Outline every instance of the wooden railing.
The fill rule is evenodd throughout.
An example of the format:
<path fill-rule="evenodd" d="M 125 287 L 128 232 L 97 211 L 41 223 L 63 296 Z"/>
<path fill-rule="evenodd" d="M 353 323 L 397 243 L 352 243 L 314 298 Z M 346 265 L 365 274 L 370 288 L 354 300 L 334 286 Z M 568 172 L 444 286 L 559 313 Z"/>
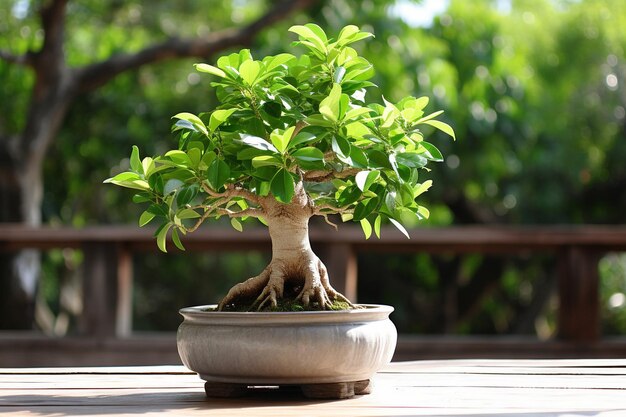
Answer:
<path fill-rule="evenodd" d="M 328 227 L 312 227 L 310 238 L 315 250 L 326 264 L 337 288 L 352 299 L 356 299 L 357 287 L 357 253 L 368 251 L 390 252 L 455 253 L 550 253 L 558 258 L 558 338 L 561 343 L 595 343 L 601 338 L 598 263 L 603 254 L 613 251 L 626 251 L 626 226 L 532 226 L 516 227 L 494 226 L 467 226 L 460 227 L 412 229 L 409 240 L 394 229 L 383 230 L 382 238 L 365 240 L 359 228 L 341 227 L 338 232 Z M 98 338 L 117 338 L 130 336 L 132 317 L 133 253 L 157 250 L 152 231 L 131 226 L 107 226 L 78 229 L 68 228 L 31 228 L 18 225 L 0 224 L 0 252 L 18 251 L 22 249 L 79 248 L 84 251 L 84 281 L 83 286 L 84 308 L 81 327 L 83 334 Z M 187 251 L 270 250 L 269 237 L 265 228 L 251 228 L 242 233 L 214 227 L 200 230 L 186 236 L 184 241 Z"/>

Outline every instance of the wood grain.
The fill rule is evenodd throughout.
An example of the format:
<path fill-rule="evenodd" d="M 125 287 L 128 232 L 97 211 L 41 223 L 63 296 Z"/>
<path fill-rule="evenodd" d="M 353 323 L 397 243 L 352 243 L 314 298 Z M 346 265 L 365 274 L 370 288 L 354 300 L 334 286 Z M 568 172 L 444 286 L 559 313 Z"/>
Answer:
<path fill-rule="evenodd" d="M 516 416 L 548 417 L 553 416 L 626 416 L 626 360 L 448 360 L 444 361 L 421 361 L 393 363 L 374 377 L 372 394 L 345 400 L 317 401 L 305 399 L 298 390 L 257 389 L 245 397 L 234 399 L 207 399 L 204 393 L 203 383 L 196 375 L 179 366 L 153 367 L 33 368 L 0 369 L 0 414 L 4 416 L 70 416 L 74 415 L 167 416 L 321 416 Z"/>

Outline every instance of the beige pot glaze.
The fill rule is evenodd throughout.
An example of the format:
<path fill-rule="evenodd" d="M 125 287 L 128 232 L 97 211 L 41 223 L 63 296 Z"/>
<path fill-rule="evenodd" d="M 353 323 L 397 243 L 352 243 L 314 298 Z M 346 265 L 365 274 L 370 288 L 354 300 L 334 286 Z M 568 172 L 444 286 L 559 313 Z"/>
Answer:
<path fill-rule="evenodd" d="M 178 329 L 177 340 L 179 354 L 185 366 L 199 374 L 203 380 L 215 382 L 258 384 L 310 384 L 358 381 L 368 379 L 383 366 L 390 362 L 396 346 L 397 330 L 388 317 L 393 310 L 391 306 L 375 305 L 363 305 L 362 309 L 342 311 L 287 312 L 273 313 L 250 313 L 206 311 L 210 306 L 189 307 L 179 310 L 185 319 Z"/>

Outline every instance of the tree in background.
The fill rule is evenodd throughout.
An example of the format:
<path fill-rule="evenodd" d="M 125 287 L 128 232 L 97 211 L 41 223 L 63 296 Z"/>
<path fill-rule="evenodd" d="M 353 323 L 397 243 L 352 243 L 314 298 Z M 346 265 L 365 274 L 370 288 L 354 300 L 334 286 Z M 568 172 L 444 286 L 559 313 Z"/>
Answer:
<path fill-rule="evenodd" d="M 111 35 L 118 38 L 108 44 L 89 35 L 99 31 L 78 21 L 87 8 L 92 14 L 103 7 L 96 2 L 71 2 L 67 0 L 47 0 L 35 5 L 27 1 L 15 1 L 10 10 L 5 9 L 4 24 L 22 32 L 17 45 L 5 41 L 0 53 L 3 63 L 0 71 L 7 74 L 8 85 L 14 78 L 19 89 L 14 110 L 2 114 L 2 124 L 7 127 L 0 131 L 0 222 L 19 222 L 32 226 L 40 226 L 44 187 L 43 167 L 48 151 L 55 141 L 70 108 L 79 95 L 91 92 L 111 81 L 118 75 L 152 63 L 183 57 L 207 57 L 226 48 L 249 44 L 258 32 L 298 10 L 304 9 L 314 4 L 315 0 L 300 0 L 282 1 L 267 7 L 267 11 L 246 24 L 214 31 L 205 26 L 205 34 L 180 36 L 175 29 L 180 24 L 174 20 L 162 20 L 163 33 L 154 40 L 145 33 L 141 42 L 126 42 L 128 33 L 117 31 Z M 2 276 L 11 280 L 7 287 L 13 289 L 3 293 L 1 317 L 18 322 L 4 324 L 0 327 L 23 327 L 32 321 L 33 317 L 9 314 L 15 307 L 31 304 L 39 273 L 39 254 L 35 251 L 23 251 L 14 259 L 3 259 Z M 130 19 L 138 19 L 142 8 L 137 4 L 129 6 L 114 4 L 112 8 L 103 9 L 106 24 L 115 26 L 115 18 Z M 94 52 L 76 56 L 68 53 L 72 47 Z M 189 12 L 191 2 L 181 6 Z M 38 27 L 33 25 L 33 20 L 39 20 Z M 18 16 L 18 26 L 13 20 Z"/>

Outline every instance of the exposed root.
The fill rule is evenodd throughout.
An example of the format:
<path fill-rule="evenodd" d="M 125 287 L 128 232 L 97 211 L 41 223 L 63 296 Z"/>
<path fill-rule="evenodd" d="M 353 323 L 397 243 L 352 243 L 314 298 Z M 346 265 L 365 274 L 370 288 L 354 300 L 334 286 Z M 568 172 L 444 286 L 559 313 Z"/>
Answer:
<path fill-rule="evenodd" d="M 277 305 L 278 299 L 283 297 L 284 292 L 285 280 L 284 276 L 280 269 L 273 267 L 267 284 L 261 293 L 254 302 L 253 307 L 256 306 L 259 311 L 269 302 L 271 307 L 275 308 Z"/>
<path fill-rule="evenodd" d="M 346 304 L 352 308 L 356 308 L 347 298 L 333 288 L 330 284 L 326 267 L 316 256 L 311 262 L 303 262 L 290 268 L 280 262 L 274 261 L 259 275 L 234 286 L 220 303 L 218 309 L 222 310 L 235 305 L 248 305 L 251 310 L 276 309 L 281 299 L 289 299 L 299 302 L 305 307 L 310 307 L 321 310 L 328 310 L 333 309 L 333 303 L 338 301 Z"/>
<path fill-rule="evenodd" d="M 218 310 L 220 311 L 224 310 L 225 306 L 231 304 L 238 299 L 252 298 L 262 290 L 267 284 L 270 278 L 271 270 L 270 265 L 263 270 L 258 276 L 250 278 L 247 280 L 232 287 L 227 294 L 218 305 Z"/>

